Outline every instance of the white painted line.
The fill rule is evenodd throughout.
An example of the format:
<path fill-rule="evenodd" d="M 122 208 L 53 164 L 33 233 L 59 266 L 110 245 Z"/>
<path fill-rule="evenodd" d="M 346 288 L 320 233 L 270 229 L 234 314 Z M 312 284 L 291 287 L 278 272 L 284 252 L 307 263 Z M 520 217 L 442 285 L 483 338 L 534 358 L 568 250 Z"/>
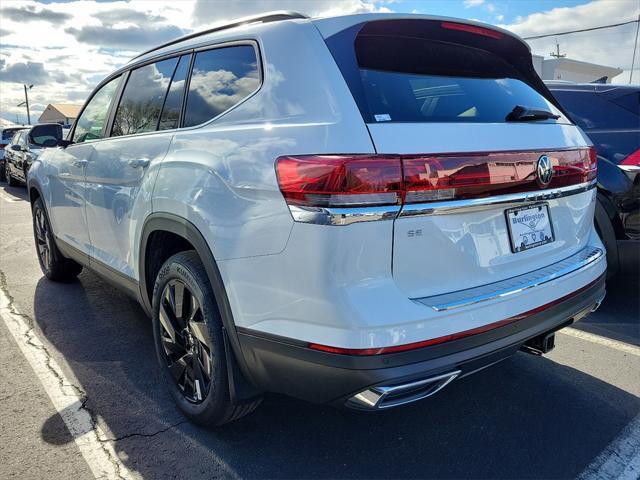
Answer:
<path fill-rule="evenodd" d="M 580 480 L 638 480 L 640 477 L 640 415 L 638 415 L 632 421 L 621 433 L 582 473 L 578 478 Z"/>
<path fill-rule="evenodd" d="M 569 327 L 556 332 L 558 333 L 567 335 L 597 344 L 618 350 L 636 356 L 640 356 L 640 347 L 611 339 L 591 333 L 582 331 L 574 328 Z"/>
<path fill-rule="evenodd" d="M 83 407 L 83 389 L 68 380 L 63 371 L 57 363 L 48 353 L 44 345 L 26 319 L 13 307 L 9 298 L 0 289 L 0 316 L 13 336 L 21 351 L 30 364 L 72 436 L 81 453 L 94 475 L 96 479 L 104 480 L 137 478 L 121 462 L 111 443 L 103 439 L 115 437 L 109 432 L 105 431 L 96 425 L 89 412 Z"/>

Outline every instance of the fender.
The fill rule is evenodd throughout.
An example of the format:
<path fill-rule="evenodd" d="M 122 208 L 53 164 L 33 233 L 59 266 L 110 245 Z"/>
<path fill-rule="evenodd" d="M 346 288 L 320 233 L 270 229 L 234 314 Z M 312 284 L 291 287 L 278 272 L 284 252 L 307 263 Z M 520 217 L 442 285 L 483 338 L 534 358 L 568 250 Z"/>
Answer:
<path fill-rule="evenodd" d="M 169 213 L 157 212 L 148 216 L 142 228 L 139 254 L 139 285 L 142 304 L 147 314 L 151 315 L 152 308 L 148 293 L 145 268 L 146 260 L 146 247 L 150 236 L 153 232 L 160 231 L 170 232 L 183 238 L 193 245 L 203 263 L 212 287 L 214 296 L 222 319 L 225 344 L 229 346 L 226 351 L 230 391 L 233 400 L 244 400 L 255 396 L 258 392 L 246 363 L 240 344 L 233 316 L 224 284 L 214 257 L 203 236 L 194 224 L 185 219 Z M 251 385 L 247 385 L 247 379 L 251 380 Z"/>

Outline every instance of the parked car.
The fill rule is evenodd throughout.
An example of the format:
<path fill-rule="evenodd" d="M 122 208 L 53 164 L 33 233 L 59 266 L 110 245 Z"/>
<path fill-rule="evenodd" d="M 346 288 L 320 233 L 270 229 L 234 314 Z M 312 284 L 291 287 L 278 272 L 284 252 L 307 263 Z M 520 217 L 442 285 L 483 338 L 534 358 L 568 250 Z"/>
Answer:
<path fill-rule="evenodd" d="M 17 126 L 15 127 L 5 127 L 0 129 L 0 179 L 5 179 L 5 148 L 9 145 L 11 140 L 16 132 L 20 130 L 26 128 L 22 126 Z"/>
<path fill-rule="evenodd" d="M 640 100 L 640 87 L 627 85 L 595 84 L 578 84 L 567 82 L 547 82 L 548 87 L 572 118 L 594 142 L 598 155 L 598 192 L 595 216 L 596 227 L 607 250 L 607 261 L 610 274 L 620 271 L 640 271 L 640 174 Z"/>
<path fill-rule="evenodd" d="M 453 381 L 509 357 L 520 349 L 543 354 L 553 347 L 554 332 L 594 311 L 605 294 L 606 257 L 594 225 L 596 158 L 590 141 L 568 118 L 533 69 L 528 45 L 510 32 L 476 22 L 418 15 L 368 14 L 314 20 L 294 13 L 276 13 L 189 35 L 149 50 L 106 78 L 86 101 L 67 142 L 42 154 L 32 166 L 28 179 L 38 257 L 45 276 L 54 281 L 69 281 L 87 266 L 137 299 L 152 319 L 158 362 L 177 405 L 194 421 L 211 425 L 235 420 L 255 409 L 263 392 L 278 392 L 313 402 L 365 410 L 387 409 L 430 396 Z"/>
<path fill-rule="evenodd" d="M 14 135 L 9 146 L 6 150 L 5 155 L 5 177 L 10 186 L 14 186 L 27 181 L 27 174 L 33 162 L 44 149 L 57 146 L 62 137 L 62 129 L 60 125 L 56 124 L 39 124 L 35 126 L 17 131 Z"/>

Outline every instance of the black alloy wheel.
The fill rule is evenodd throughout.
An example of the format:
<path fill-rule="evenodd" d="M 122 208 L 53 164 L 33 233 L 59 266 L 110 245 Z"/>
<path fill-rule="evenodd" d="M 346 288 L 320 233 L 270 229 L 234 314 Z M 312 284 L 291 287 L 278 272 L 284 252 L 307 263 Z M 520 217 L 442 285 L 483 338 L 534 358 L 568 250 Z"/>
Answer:
<path fill-rule="evenodd" d="M 186 400 L 196 404 L 201 403 L 207 395 L 211 384 L 212 362 L 211 341 L 209 331 L 200 303 L 194 294 L 184 282 L 178 279 L 172 279 L 165 286 L 162 293 L 159 313 L 161 342 L 163 347 L 166 365 L 178 388 Z"/>

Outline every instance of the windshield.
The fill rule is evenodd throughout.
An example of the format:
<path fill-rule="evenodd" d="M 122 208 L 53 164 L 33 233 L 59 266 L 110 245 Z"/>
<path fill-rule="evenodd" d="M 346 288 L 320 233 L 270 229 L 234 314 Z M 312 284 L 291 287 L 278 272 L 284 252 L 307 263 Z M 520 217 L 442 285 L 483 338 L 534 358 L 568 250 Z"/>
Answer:
<path fill-rule="evenodd" d="M 13 137 L 16 132 L 23 129 L 24 128 L 7 128 L 2 131 L 2 139 L 3 143 L 9 143 Z"/>

